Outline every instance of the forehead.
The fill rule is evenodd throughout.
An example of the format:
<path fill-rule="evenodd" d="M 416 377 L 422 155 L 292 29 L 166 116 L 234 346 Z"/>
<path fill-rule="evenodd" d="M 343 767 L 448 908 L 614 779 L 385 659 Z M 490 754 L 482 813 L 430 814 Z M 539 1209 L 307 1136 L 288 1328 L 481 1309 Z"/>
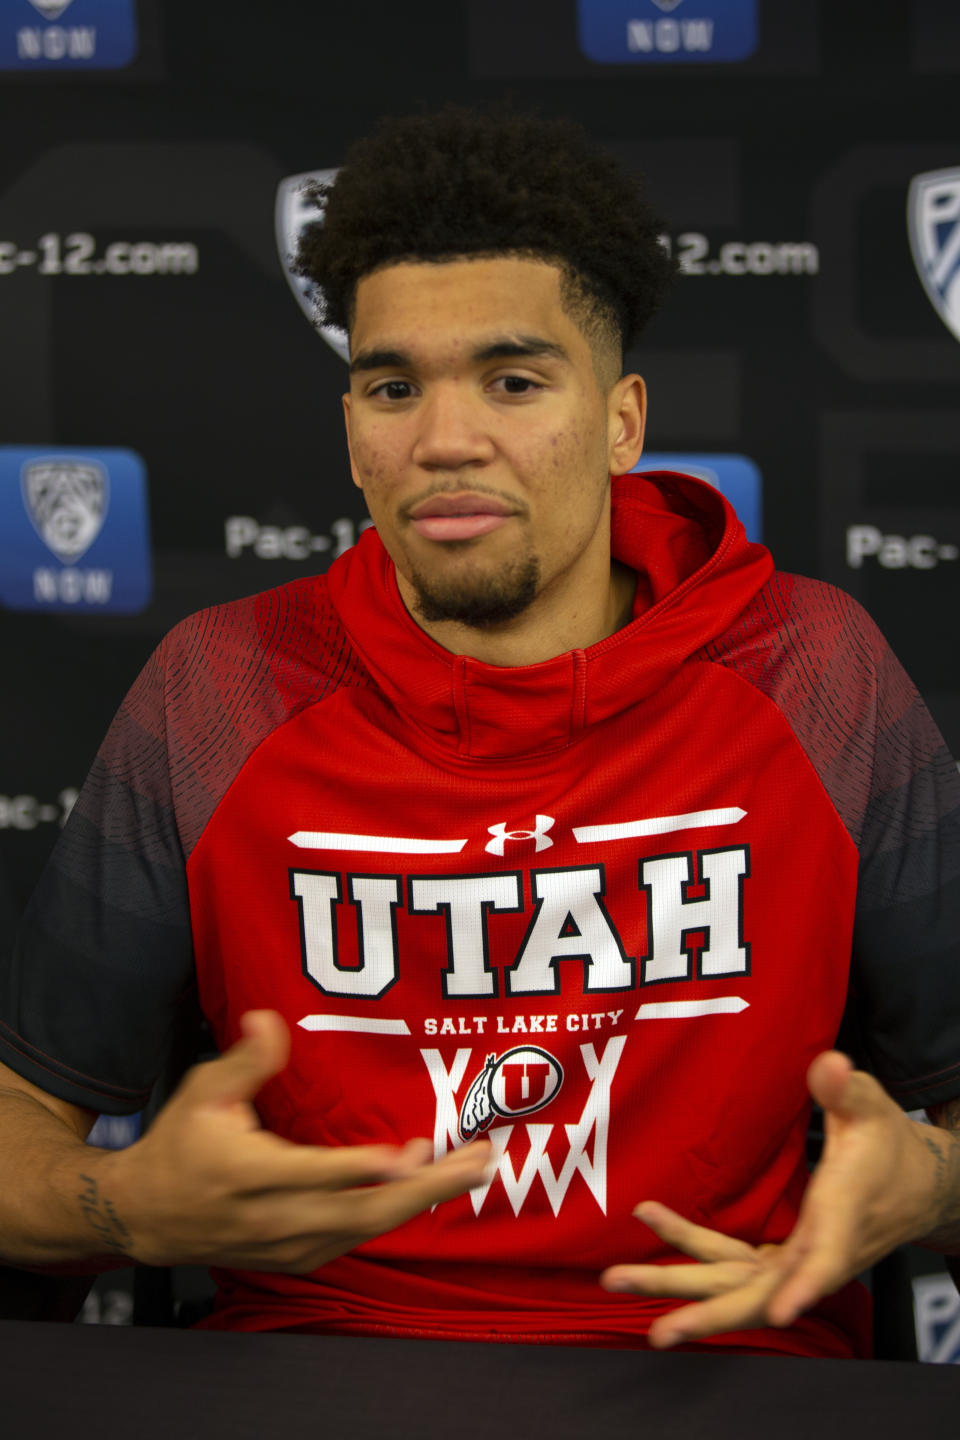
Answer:
<path fill-rule="evenodd" d="M 467 342 L 477 335 L 515 330 L 537 334 L 571 347 L 587 349 L 585 339 L 566 314 L 561 303 L 561 273 L 556 266 L 537 260 L 506 257 L 444 262 L 406 262 L 384 267 L 362 278 L 357 287 L 350 348 L 387 344 L 413 350 L 435 343 Z"/>

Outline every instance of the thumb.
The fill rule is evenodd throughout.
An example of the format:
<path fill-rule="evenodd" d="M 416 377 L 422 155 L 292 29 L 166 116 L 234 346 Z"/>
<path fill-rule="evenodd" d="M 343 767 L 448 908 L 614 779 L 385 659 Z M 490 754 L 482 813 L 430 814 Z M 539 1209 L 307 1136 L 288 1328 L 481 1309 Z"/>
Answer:
<path fill-rule="evenodd" d="M 190 1096 L 196 1102 L 226 1104 L 252 1100 L 266 1082 L 285 1067 L 290 1054 L 290 1035 L 285 1021 L 278 1012 L 270 1010 L 247 1011 L 240 1020 L 243 1037 L 216 1059 L 196 1066 L 190 1076 Z"/>
<path fill-rule="evenodd" d="M 850 1058 L 837 1051 L 825 1051 L 816 1057 L 807 1071 L 807 1083 L 812 1096 L 825 1112 L 845 1119 L 866 1118 L 888 1108 L 891 1102 L 877 1082 L 865 1072 L 856 1070 Z"/>

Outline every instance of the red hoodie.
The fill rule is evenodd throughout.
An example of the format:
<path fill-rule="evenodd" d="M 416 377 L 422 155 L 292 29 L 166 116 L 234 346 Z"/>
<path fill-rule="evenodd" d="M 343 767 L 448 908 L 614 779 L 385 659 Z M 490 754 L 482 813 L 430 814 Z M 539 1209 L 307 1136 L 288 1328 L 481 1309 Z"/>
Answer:
<path fill-rule="evenodd" d="M 339 1145 L 432 1135 L 438 1155 L 481 1132 L 493 1140 L 499 1164 L 493 1182 L 304 1277 L 224 1276 L 217 1326 L 297 1325 L 340 1331 L 563 1342 L 636 1343 L 669 1302 L 605 1294 L 596 1277 L 609 1263 L 673 1258 L 630 1211 L 646 1197 L 756 1244 L 789 1234 L 805 1179 L 806 1065 L 833 1041 L 847 994 L 857 850 L 784 717 L 766 697 L 702 651 L 730 628 L 769 579 L 773 564 L 715 493 L 680 477 L 620 481 L 614 511 L 614 555 L 641 574 L 634 622 L 599 644 L 526 667 L 500 668 L 446 652 L 409 619 L 380 540 L 371 532 L 326 575 L 326 595 L 359 670 L 262 740 L 207 825 L 188 867 L 201 996 L 222 1045 L 235 1039 L 244 1009 L 277 1007 L 296 1033 L 291 1067 L 260 1096 L 264 1123 L 300 1142 Z M 814 1315 L 791 1331 L 732 1336 L 729 1343 L 808 1354 L 845 1354 L 863 1342 Z"/>
<path fill-rule="evenodd" d="M 614 480 L 613 552 L 639 574 L 635 619 L 602 643 L 527 667 L 500 668 L 449 653 L 406 614 L 389 558 L 372 530 L 324 575 L 193 616 L 170 634 L 123 704 L 38 894 L 0 1010 L 0 1057 L 74 1103 L 122 1112 L 143 1103 L 180 998 L 193 979 L 219 1047 L 235 1042 L 246 1009 L 276 1008 L 293 1031 L 291 1063 L 257 1097 L 264 1125 L 296 1142 L 334 1146 L 432 1136 L 438 1155 L 480 1133 L 492 1140 L 498 1165 L 491 1182 L 304 1276 L 223 1271 L 212 1326 L 641 1346 L 652 1318 L 679 1302 L 603 1292 L 597 1274 L 612 1263 L 677 1260 L 630 1212 L 641 1199 L 658 1199 L 695 1221 L 758 1245 L 790 1234 L 806 1180 L 807 1064 L 834 1041 L 850 987 L 857 992 L 874 1069 L 906 1105 L 930 1104 L 960 1091 L 960 1063 L 942 1016 L 960 1013 L 937 879 L 944 812 L 957 812 L 957 776 L 926 713 L 870 621 L 849 598 L 819 583 L 776 574 L 716 490 L 690 477 L 665 474 Z M 866 1354 L 866 1297 L 853 1285 L 791 1326 L 717 1337 L 707 1344 L 806 1355 Z M 58 1031 L 40 997 L 56 984 L 71 1022 Z M 905 966 L 904 917 L 925 937 Z M 90 965 L 112 978 L 90 1000 Z"/>

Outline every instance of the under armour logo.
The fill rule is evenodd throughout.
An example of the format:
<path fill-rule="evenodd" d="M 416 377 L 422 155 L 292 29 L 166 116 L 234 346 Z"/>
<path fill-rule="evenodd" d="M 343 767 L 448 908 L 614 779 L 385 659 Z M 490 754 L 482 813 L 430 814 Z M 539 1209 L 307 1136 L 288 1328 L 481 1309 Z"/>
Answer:
<path fill-rule="evenodd" d="M 498 856 L 504 856 L 506 840 L 517 841 L 534 839 L 536 843 L 536 852 L 551 847 L 554 843 L 547 833 L 555 823 L 554 817 L 543 815 L 536 815 L 535 829 L 507 831 L 505 821 L 488 827 L 489 832 L 494 838 L 485 845 L 485 851 Z"/>

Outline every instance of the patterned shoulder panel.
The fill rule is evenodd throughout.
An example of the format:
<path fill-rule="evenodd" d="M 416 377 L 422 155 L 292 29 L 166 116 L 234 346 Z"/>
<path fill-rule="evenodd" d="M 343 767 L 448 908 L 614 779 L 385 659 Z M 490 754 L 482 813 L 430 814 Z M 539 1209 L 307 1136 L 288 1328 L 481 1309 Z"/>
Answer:
<path fill-rule="evenodd" d="M 324 579 L 311 578 L 191 615 L 168 634 L 123 702 L 97 759 L 104 783 L 129 788 L 152 800 L 172 805 L 184 859 L 188 857 L 218 803 L 252 751 L 287 719 L 341 687 L 372 684 L 329 602 Z M 80 804 L 96 800 L 91 793 Z"/>
<path fill-rule="evenodd" d="M 294 583 L 244 600 L 203 612 L 170 633 L 165 653 L 164 698 L 170 778 L 181 839 L 188 857 L 219 801 L 253 750 L 286 720 L 341 688 L 373 685 L 329 601 L 323 578 Z"/>
<path fill-rule="evenodd" d="M 706 647 L 700 657 L 728 667 L 768 696 L 781 710 L 824 785 L 860 853 L 853 941 L 849 1030 L 843 1041 L 907 1109 L 944 1102 L 960 1091 L 960 776 L 928 711 L 875 625 L 853 599 L 825 584 L 776 574 L 724 636 Z"/>
<path fill-rule="evenodd" d="M 185 862 L 221 798 L 254 748 L 288 718 L 342 686 L 371 684 L 327 601 L 325 582 L 312 579 L 193 615 L 173 629 L 150 659 L 117 713 L 27 910 L 13 955 L 0 972 L 0 1058 L 50 1092 L 90 1109 L 120 1114 L 139 1108 L 162 1069 L 180 1016 L 194 988 L 193 950 Z"/>
<path fill-rule="evenodd" d="M 931 765 L 952 767 L 942 741 L 916 691 L 873 621 L 854 599 L 827 583 L 777 572 L 723 636 L 705 646 L 700 656 L 730 668 L 769 697 L 780 709 L 817 772 L 845 826 L 858 846 L 864 842 L 870 811 L 883 796 L 902 788 Z"/>

